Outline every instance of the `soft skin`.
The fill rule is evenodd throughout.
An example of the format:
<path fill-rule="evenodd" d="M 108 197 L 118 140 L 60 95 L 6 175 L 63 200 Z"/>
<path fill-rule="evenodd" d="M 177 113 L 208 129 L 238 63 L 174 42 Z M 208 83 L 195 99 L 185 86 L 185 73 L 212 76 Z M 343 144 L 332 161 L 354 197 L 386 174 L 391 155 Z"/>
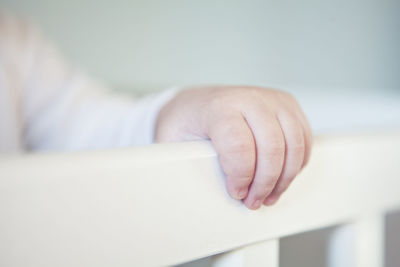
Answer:
<path fill-rule="evenodd" d="M 258 209 L 262 204 L 267 205 L 274 204 L 309 160 L 312 143 L 312 134 L 310 126 L 304 114 L 295 98 L 286 92 L 265 88 L 249 86 L 209 86 L 192 88 L 180 92 L 162 108 L 159 114 L 156 129 L 155 138 L 156 142 L 174 142 L 205 139 L 211 140 L 218 154 L 222 169 L 226 175 L 226 186 L 231 197 L 242 200 L 249 209 Z"/>

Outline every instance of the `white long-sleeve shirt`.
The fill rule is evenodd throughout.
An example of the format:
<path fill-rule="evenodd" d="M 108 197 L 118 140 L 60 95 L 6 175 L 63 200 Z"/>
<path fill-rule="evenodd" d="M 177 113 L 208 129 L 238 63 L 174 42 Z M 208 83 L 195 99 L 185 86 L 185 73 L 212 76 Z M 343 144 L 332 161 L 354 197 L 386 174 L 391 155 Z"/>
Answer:
<path fill-rule="evenodd" d="M 0 152 L 15 152 L 27 150 L 73 150 L 142 145 L 151 143 L 153 139 L 155 122 L 159 109 L 174 95 L 174 90 L 136 100 L 126 96 L 121 96 L 111 92 L 97 83 L 80 73 L 72 70 L 67 66 L 53 46 L 43 38 L 37 30 L 29 24 L 0 12 Z"/>

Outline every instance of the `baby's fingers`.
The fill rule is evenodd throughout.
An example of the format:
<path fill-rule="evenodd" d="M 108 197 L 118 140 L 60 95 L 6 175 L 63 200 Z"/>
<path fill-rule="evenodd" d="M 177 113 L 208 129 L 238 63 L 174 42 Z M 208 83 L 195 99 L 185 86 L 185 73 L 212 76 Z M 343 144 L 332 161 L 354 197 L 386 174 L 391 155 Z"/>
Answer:
<path fill-rule="evenodd" d="M 304 135 L 303 128 L 300 121 L 294 116 L 285 112 L 281 112 L 278 116 L 281 127 L 285 137 L 286 146 L 284 166 L 280 177 L 272 193 L 268 196 L 264 202 L 264 204 L 268 205 L 272 205 L 278 200 L 280 196 L 289 186 L 295 177 L 300 171 L 303 165 L 304 160 L 306 152 L 306 143 Z"/>
<path fill-rule="evenodd" d="M 284 137 L 280 125 L 277 120 L 275 115 L 264 106 L 254 107 L 245 114 L 247 120 L 254 134 L 257 152 L 257 164 L 255 176 L 248 195 L 244 202 L 247 207 L 251 209 L 258 209 L 262 204 L 265 199 L 273 190 L 282 170 L 284 160 L 285 146 Z"/>
<path fill-rule="evenodd" d="M 226 184 L 228 192 L 234 199 L 242 199 L 247 196 L 249 186 L 254 176 L 255 162 L 255 144 L 252 133 L 247 123 L 241 114 L 237 113 L 238 114 L 231 114 L 215 120 L 213 122 L 209 127 L 209 132 L 208 134 L 219 156 L 219 159 L 223 170 L 226 175 Z"/>

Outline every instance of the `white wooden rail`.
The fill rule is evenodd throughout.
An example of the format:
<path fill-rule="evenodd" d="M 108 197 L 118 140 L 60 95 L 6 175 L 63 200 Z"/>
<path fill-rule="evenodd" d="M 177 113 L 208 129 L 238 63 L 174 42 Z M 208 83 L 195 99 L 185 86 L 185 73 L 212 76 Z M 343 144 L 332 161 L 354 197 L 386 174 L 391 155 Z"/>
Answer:
<path fill-rule="evenodd" d="M 351 223 L 357 230 L 358 241 L 354 242 L 358 267 L 374 259 L 373 266 L 381 265 L 382 215 L 386 211 L 400 208 L 400 135 L 396 133 L 365 136 L 322 137 L 317 139 L 310 164 L 299 176 L 277 205 L 254 211 L 247 210 L 239 201 L 233 200 L 227 195 L 215 152 L 208 142 L 196 142 L 159 145 L 130 149 L 62 154 L 38 154 L 0 157 L 0 266 L 159 266 L 176 264 L 216 254 L 212 262 L 216 266 L 260 266 L 264 263 L 270 266 L 278 266 L 278 238 L 285 236 L 336 224 Z"/>

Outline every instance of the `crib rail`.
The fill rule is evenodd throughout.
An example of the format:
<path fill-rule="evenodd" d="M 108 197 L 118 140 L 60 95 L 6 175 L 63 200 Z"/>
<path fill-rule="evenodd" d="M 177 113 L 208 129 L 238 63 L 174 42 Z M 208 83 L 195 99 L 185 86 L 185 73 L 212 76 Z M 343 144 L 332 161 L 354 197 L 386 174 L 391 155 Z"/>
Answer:
<path fill-rule="evenodd" d="M 234 251 L 214 258 L 214 266 L 235 266 L 225 263 L 238 255 L 250 255 L 254 259 L 260 258 L 254 244 L 260 244 L 271 252 L 270 259 L 263 251 L 263 259 L 277 266 L 277 241 L 280 237 L 336 224 L 356 221 L 360 218 L 378 218 L 383 212 L 400 208 L 400 133 L 363 136 L 334 136 L 317 138 L 310 164 L 299 176 L 277 205 L 254 211 L 247 210 L 239 201 L 231 200 L 225 190 L 223 178 L 214 150 L 208 142 L 195 142 L 155 145 L 131 149 L 59 154 L 35 154 L 0 158 L 0 266 L 160 266 L 176 264 L 228 251 Z M 359 229 L 379 229 L 372 238 L 379 239 L 380 223 L 363 223 Z M 377 252 L 367 256 L 381 260 Z M 365 233 L 375 233 L 369 230 Z"/>

